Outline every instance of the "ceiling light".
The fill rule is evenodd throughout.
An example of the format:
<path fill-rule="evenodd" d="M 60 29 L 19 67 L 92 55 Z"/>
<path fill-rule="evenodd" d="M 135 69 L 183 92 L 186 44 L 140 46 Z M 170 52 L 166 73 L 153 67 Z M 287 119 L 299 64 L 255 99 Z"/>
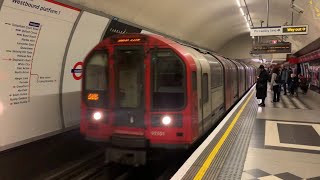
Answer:
<path fill-rule="evenodd" d="M 241 7 L 240 0 L 236 0 L 237 2 L 238 7 Z"/>
<path fill-rule="evenodd" d="M 250 31 L 250 26 L 248 22 L 247 23 L 246 22 L 247 26 L 249 29 Z"/>
<path fill-rule="evenodd" d="M 245 15 L 243 9 L 241 7 L 240 10 L 243 17 Z"/>

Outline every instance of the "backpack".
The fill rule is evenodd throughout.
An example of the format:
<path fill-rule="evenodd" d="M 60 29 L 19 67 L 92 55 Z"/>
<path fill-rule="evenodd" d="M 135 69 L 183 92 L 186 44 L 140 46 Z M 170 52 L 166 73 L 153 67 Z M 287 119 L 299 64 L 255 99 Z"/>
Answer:
<path fill-rule="evenodd" d="M 281 79 L 281 75 L 279 74 L 277 74 L 275 81 L 278 85 L 279 84 L 282 82 Z"/>

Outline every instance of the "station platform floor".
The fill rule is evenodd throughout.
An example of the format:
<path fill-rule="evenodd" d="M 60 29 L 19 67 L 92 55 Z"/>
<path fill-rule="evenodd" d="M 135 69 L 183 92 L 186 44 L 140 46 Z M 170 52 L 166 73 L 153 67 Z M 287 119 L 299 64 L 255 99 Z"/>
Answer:
<path fill-rule="evenodd" d="M 306 179 L 311 180 L 320 179 L 320 94 L 310 91 L 305 95 L 301 93 L 296 97 L 281 94 L 280 102 L 272 103 L 272 91 L 268 90 L 268 96 L 266 100 L 266 107 L 258 107 L 259 100 L 255 98 L 255 88 L 254 86 L 229 113 L 181 167 L 171 179 L 221 179 L 225 180 L 232 179 L 255 180 L 253 179 L 268 180 L 291 180 Z"/>

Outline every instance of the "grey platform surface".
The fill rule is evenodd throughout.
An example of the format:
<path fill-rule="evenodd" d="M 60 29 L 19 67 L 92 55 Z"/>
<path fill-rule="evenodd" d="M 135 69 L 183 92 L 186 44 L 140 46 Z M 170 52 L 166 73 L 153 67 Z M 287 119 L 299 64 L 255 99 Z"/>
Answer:
<path fill-rule="evenodd" d="M 305 95 L 299 94 L 299 97 L 286 96 L 282 95 L 279 103 L 272 103 L 272 92 L 269 90 L 266 102 L 266 107 L 257 107 L 258 101 L 255 97 L 255 92 L 244 109 L 235 125 L 218 152 L 203 175 L 195 177 L 208 158 L 209 153 L 214 149 L 235 116 L 243 105 L 245 101 L 240 105 L 226 123 L 207 146 L 203 148 L 201 153 L 197 159 L 192 163 L 188 160 L 186 162 L 190 164 L 188 169 L 183 169 L 184 173 L 179 172 L 180 177 L 175 175 L 172 179 L 221 179 L 225 180 L 234 179 L 273 179 L 277 180 L 314 179 L 320 179 L 320 99 L 320 95 L 310 91 Z"/>

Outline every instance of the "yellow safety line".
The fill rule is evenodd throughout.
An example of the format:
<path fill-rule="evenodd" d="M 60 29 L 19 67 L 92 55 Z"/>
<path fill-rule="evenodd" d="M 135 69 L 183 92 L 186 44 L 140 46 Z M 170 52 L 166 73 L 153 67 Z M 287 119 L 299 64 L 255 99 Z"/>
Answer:
<path fill-rule="evenodd" d="M 233 128 L 235 124 L 239 118 L 242 112 L 248 103 L 251 98 L 253 94 L 253 91 L 246 101 L 242 106 L 238 113 L 236 115 L 227 129 L 217 144 L 214 148 L 210 153 L 209 155 L 194 178 L 194 180 L 201 180 L 205 174 L 210 165 L 212 161 L 215 157 L 223 144 Z"/>

